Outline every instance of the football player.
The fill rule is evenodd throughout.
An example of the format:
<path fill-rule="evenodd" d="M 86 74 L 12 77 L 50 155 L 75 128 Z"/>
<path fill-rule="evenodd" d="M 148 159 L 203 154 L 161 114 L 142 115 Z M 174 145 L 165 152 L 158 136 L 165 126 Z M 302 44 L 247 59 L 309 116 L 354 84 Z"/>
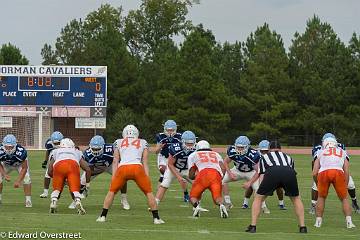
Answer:
<path fill-rule="evenodd" d="M 211 150 L 210 145 L 207 141 L 202 140 L 197 143 L 196 147 L 196 151 L 189 155 L 188 161 L 189 171 L 189 178 L 194 180 L 190 193 L 190 201 L 194 208 L 193 217 L 199 217 L 201 210 L 199 203 L 203 192 L 208 188 L 211 192 L 214 203 L 219 206 L 220 214 L 221 218 L 227 218 L 228 214 L 226 208 L 223 203 L 222 192 L 222 177 L 226 170 L 223 161 L 222 157 L 216 152 Z"/>
<path fill-rule="evenodd" d="M 96 135 L 90 140 L 89 147 L 83 152 L 83 156 L 85 160 L 88 164 L 90 168 L 91 172 L 91 181 L 96 177 L 102 173 L 106 172 L 112 175 L 112 166 L 114 150 L 114 145 L 116 145 L 116 141 L 113 146 L 113 144 L 106 144 L 104 139 L 102 136 Z M 127 210 L 131 209 L 127 199 L 127 183 L 121 190 L 121 202 L 123 209 Z M 84 190 L 89 188 L 86 188 L 86 174 L 84 171 L 81 177 L 81 186 L 80 193 L 86 196 L 88 193 Z M 75 208 L 75 201 L 74 201 L 69 205 L 70 210 Z"/>
<path fill-rule="evenodd" d="M 170 146 L 169 150 L 168 165 L 165 171 L 163 180 L 160 185 L 156 194 L 156 200 L 158 205 L 163 198 L 166 191 L 170 186 L 172 182 L 176 177 L 185 193 L 187 192 L 186 187 L 187 182 L 191 183 L 191 181 L 188 177 L 188 165 L 187 161 L 190 154 L 195 151 L 196 139 L 195 134 L 191 131 L 185 131 L 181 136 L 181 143 L 175 143 Z"/>
<path fill-rule="evenodd" d="M 238 181 L 242 179 L 250 180 L 256 172 L 258 167 L 258 162 L 261 157 L 260 153 L 256 150 L 250 147 L 250 141 L 247 136 L 239 136 L 235 141 L 234 145 L 229 146 L 227 151 L 227 155 L 224 160 L 224 164 L 226 169 L 226 173 L 222 181 L 223 185 L 223 189 L 225 204 L 230 209 L 233 205 L 230 198 L 228 187 L 224 186 L 227 182 Z M 265 202 L 262 202 L 262 208 L 263 212 L 268 214 L 271 212 L 267 207 Z M 244 202 L 242 208 L 244 209 L 248 208 L 249 204 L 249 198 L 245 197 Z M 252 190 L 257 191 L 259 184 L 259 179 L 252 184 Z M 229 164 L 232 160 L 235 166 L 230 169 Z"/>
<path fill-rule="evenodd" d="M 45 175 L 44 178 L 44 187 L 43 192 L 44 193 L 40 194 L 40 198 L 47 198 L 49 190 L 51 179 L 48 173 L 48 166 L 47 166 L 49 159 L 50 154 L 54 149 L 59 148 L 60 145 L 60 141 L 64 138 L 62 133 L 58 131 L 56 131 L 51 134 L 50 138 L 46 141 L 45 145 L 46 151 L 45 158 L 42 164 L 42 168 L 46 169 Z"/>
<path fill-rule="evenodd" d="M 65 181 L 67 181 L 71 195 L 75 202 L 76 210 L 77 208 L 78 213 L 82 215 L 86 213 L 81 203 L 80 184 L 80 167 L 86 172 L 86 187 L 89 187 L 89 184 L 91 175 L 91 171 L 87 163 L 83 158 L 81 151 L 75 148 L 75 144 L 70 138 L 65 138 L 60 141 L 60 146 L 56 149 L 51 152 L 49 165 L 48 168 L 48 172 L 49 176 L 53 178 L 53 191 L 51 194 L 50 213 L 55 213 L 57 210 L 57 204 L 59 196 L 63 189 Z"/>
<path fill-rule="evenodd" d="M 9 173 L 13 170 L 17 170 L 19 174 L 17 178 L 14 183 L 14 188 L 19 188 L 22 182 L 25 196 L 25 207 L 29 208 L 32 207 L 31 194 L 31 181 L 29 169 L 29 162 L 26 149 L 19 144 L 18 144 L 15 136 L 11 134 L 7 134 L 3 139 L 2 143 L 0 147 L 0 203 L 1 205 L 2 198 L 3 180 L 10 181 Z"/>
<path fill-rule="evenodd" d="M 113 169 L 113 175 L 110 188 L 105 198 L 101 215 L 97 218 L 96 222 L 105 222 L 108 211 L 114 199 L 115 194 L 119 191 L 128 180 L 134 180 L 138 186 L 140 188 L 147 198 L 149 206 L 153 216 L 153 224 L 163 224 L 164 222 L 159 216 L 155 199 L 152 191 L 151 180 L 150 182 L 148 163 L 148 145 L 146 140 L 139 138 L 139 130 L 133 125 L 127 125 L 123 130 L 121 139 L 116 140 L 116 144 L 114 153 L 114 157 L 112 165 Z"/>
<path fill-rule="evenodd" d="M 355 212 L 359 214 L 360 214 L 360 208 L 357 202 L 355 187 L 355 184 L 353 180 L 352 176 L 349 176 L 349 180 L 347 188 L 352 201 L 352 206 Z M 311 194 L 312 201 L 311 199 L 311 205 L 309 211 L 310 214 L 315 214 L 315 207 L 317 202 L 318 194 L 318 190 L 316 184 L 314 180 L 312 187 Z M 322 149 L 322 145 L 316 145 L 312 150 L 312 170 L 313 168 L 315 159 L 316 159 L 317 152 Z M 341 148 L 345 151 L 346 155 L 346 160 L 349 162 L 350 158 L 346 151 L 345 146 L 344 144 L 338 143 L 337 142 L 339 148 Z M 331 133 L 327 133 L 323 135 L 322 141 L 323 141 L 327 138 L 332 138 L 336 139 L 335 135 Z"/>
<path fill-rule="evenodd" d="M 262 156 L 263 155 L 266 154 L 270 152 L 270 142 L 267 140 L 263 140 L 259 143 L 258 148 L 258 150 Z M 282 188 L 277 188 L 276 191 L 278 197 L 279 203 L 278 205 L 280 210 L 287 210 L 284 203 L 284 192 Z M 248 188 L 251 189 L 253 188 Z"/>
<path fill-rule="evenodd" d="M 172 144 L 181 142 L 181 133 L 177 133 L 177 125 L 175 121 L 173 120 L 167 120 L 164 124 L 164 132 L 163 132 L 156 134 L 156 143 L 155 151 L 157 155 L 157 162 L 160 175 L 159 181 L 160 185 L 163 180 L 164 174 L 167 167 L 169 154 L 169 148 Z M 186 185 L 180 185 L 185 188 L 183 188 L 184 194 L 184 201 L 187 202 L 189 201 L 189 195 L 186 189 Z"/>
<path fill-rule="evenodd" d="M 356 226 L 352 223 L 351 210 L 347 197 L 347 184 L 349 180 L 349 163 L 346 152 L 340 147 L 334 137 L 326 137 L 322 142 L 322 149 L 319 150 L 316 155 L 313 168 L 313 176 L 314 180 L 317 184 L 318 190 L 318 198 L 316 206 L 316 221 L 314 226 L 318 228 L 322 226 L 322 218 L 324 210 L 326 197 L 327 197 L 330 184 L 334 186 L 336 192 L 338 197 L 341 202 L 346 221 L 346 228 L 353 228 Z"/>

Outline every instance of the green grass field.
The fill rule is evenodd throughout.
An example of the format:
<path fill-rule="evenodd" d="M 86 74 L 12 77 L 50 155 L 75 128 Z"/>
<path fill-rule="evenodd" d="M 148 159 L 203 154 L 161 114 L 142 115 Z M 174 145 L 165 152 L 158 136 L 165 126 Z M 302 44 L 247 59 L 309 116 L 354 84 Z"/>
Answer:
<path fill-rule="evenodd" d="M 114 204 L 109 211 L 107 222 L 103 223 L 94 222 L 102 210 L 102 203 L 108 189 L 110 179 L 110 175 L 105 173 L 94 180 L 91 185 L 89 197 L 82 202 L 88 214 L 83 216 L 77 215 L 76 211 L 66 208 L 70 202 L 70 197 L 66 188 L 60 200 L 57 214 L 49 214 L 50 199 L 40 199 L 39 195 L 42 191 L 44 170 L 41 168 L 44 152 L 30 151 L 30 165 L 32 181 L 33 208 L 24 208 L 24 197 L 22 189 L 14 189 L 12 184 L 17 175 L 11 172 L 12 182 L 4 184 L 3 197 L 3 202 L 0 206 L 0 232 L 17 231 L 23 233 L 43 232 L 52 233 L 75 233 L 80 232 L 82 239 L 200 239 L 325 239 L 360 239 L 360 215 L 353 214 L 353 221 L 357 228 L 349 230 L 345 228 L 345 222 L 340 205 L 333 190 L 331 190 L 328 198 L 322 227 L 318 229 L 313 228 L 314 216 L 308 214 L 308 208 L 310 204 L 310 189 L 311 183 L 310 156 L 300 155 L 294 155 L 300 190 L 305 207 L 305 217 L 309 232 L 306 236 L 298 234 L 297 221 L 290 200 L 286 198 L 287 211 L 278 211 L 276 195 L 267 199 L 267 204 L 271 211 L 270 215 L 261 215 L 257 228 L 259 233 L 253 234 L 243 232 L 250 221 L 250 210 L 241 209 L 244 191 L 240 182 L 230 183 L 231 195 L 235 207 L 231 209 L 229 219 L 220 219 L 218 208 L 213 205 L 209 191 L 204 194 L 202 206 L 208 208 L 211 212 L 203 213 L 199 219 L 191 218 L 192 208 L 189 204 L 182 202 L 182 193 L 177 182 L 173 183 L 159 207 L 161 218 L 167 222 L 162 225 L 153 225 L 151 215 L 147 210 L 146 199 L 133 181 L 128 184 L 128 194 L 131 210 L 125 211 L 120 206 L 120 199 L 118 195 Z M 356 184 L 360 185 L 360 156 L 353 156 L 351 160 L 351 172 Z M 155 155 L 151 155 L 151 173 L 154 191 L 156 189 L 158 175 L 156 164 Z M 360 199 L 360 189 L 357 195 Z"/>

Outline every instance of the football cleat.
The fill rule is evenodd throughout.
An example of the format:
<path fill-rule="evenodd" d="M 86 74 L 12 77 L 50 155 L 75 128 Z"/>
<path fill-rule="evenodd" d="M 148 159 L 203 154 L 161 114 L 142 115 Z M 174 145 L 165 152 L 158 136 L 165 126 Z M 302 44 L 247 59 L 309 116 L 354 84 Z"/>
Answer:
<path fill-rule="evenodd" d="M 232 208 L 233 208 L 233 204 L 230 202 L 226 203 L 226 201 L 224 204 L 228 211 L 229 210 Z"/>
<path fill-rule="evenodd" d="M 316 211 L 315 207 L 316 209 L 316 207 L 317 206 L 312 204 L 309 210 L 309 214 L 310 214 L 314 215 Z"/>
<path fill-rule="evenodd" d="M 225 206 L 222 204 L 221 203 L 219 207 L 220 213 L 221 218 L 228 218 L 228 213 Z"/>
<path fill-rule="evenodd" d="M 270 210 L 266 207 L 263 207 L 262 210 L 264 214 L 270 214 Z"/>
<path fill-rule="evenodd" d="M 153 223 L 158 225 L 159 224 L 164 224 L 165 223 L 162 219 L 158 218 L 154 218 L 153 221 Z"/>
<path fill-rule="evenodd" d="M 190 197 L 189 194 L 184 194 L 184 197 L 183 198 L 184 202 L 189 202 L 190 201 Z"/>
<path fill-rule="evenodd" d="M 197 218 L 200 217 L 200 211 L 201 213 L 199 205 L 195 208 L 193 208 L 193 215 L 192 216 Z"/>
<path fill-rule="evenodd" d="M 355 199 L 355 202 L 353 199 L 352 202 L 352 207 L 356 213 L 360 214 L 360 208 L 357 203 Z"/>
<path fill-rule="evenodd" d="M 249 206 L 247 204 L 243 204 L 241 208 L 244 209 L 249 209 Z"/>
<path fill-rule="evenodd" d="M 50 213 L 56 213 L 57 209 L 57 200 L 58 199 L 54 198 L 51 200 L 50 207 Z"/>
<path fill-rule="evenodd" d="M 347 222 L 347 228 L 349 229 L 357 227 L 351 222 Z"/>
<path fill-rule="evenodd" d="M 31 200 L 26 200 L 25 203 L 25 207 L 27 208 L 31 208 L 32 207 L 32 203 Z"/>
<path fill-rule="evenodd" d="M 299 227 L 299 233 L 307 233 L 307 227 L 305 226 L 301 226 L 303 227 Z"/>
<path fill-rule="evenodd" d="M 77 209 L 78 213 L 78 214 L 82 215 L 86 214 L 86 212 L 81 203 L 80 199 L 76 199 L 75 202 L 75 208 Z"/>
<path fill-rule="evenodd" d="M 96 220 L 96 222 L 105 222 L 106 221 L 106 217 L 104 216 L 99 216 Z"/>
<path fill-rule="evenodd" d="M 75 201 L 72 201 L 68 207 L 70 209 L 75 209 L 76 208 L 75 205 Z"/>
<path fill-rule="evenodd" d="M 287 207 L 286 209 L 285 205 L 280 204 L 279 207 L 280 210 L 287 210 Z"/>
<path fill-rule="evenodd" d="M 245 231 L 246 232 L 252 233 L 256 233 L 256 226 L 252 225 L 249 225 Z"/>
<path fill-rule="evenodd" d="M 130 206 L 128 202 L 126 197 L 122 198 L 121 199 L 121 203 L 124 210 L 130 210 Z"/>
<path fill-rule="evenodd" d="M 48 193 L 42 192 L 44 193 L 40 194 L 40 198 L 47 198 L 48 197 Z"/>
<path fill-rule="evenodd" d="M 319 228 L 321 227 L 322 221 L 323 220 L 316 219 L 316 221 L 314 225 L 314 227 Z"/>

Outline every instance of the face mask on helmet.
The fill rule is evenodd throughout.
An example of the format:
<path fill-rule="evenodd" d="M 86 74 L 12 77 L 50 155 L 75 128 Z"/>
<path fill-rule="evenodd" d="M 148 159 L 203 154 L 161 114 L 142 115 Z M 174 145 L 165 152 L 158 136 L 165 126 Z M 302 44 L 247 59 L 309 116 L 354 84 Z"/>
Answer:
<path fill-rule="evenodd" d="M 133 125 L 127 125 L 123 130 L 122 134 L 123 138 L 138 138 L 139 136 L 139 132 L 137 128 Z"/>
<path fill-rule="evenodd" d="M 50 139 L 52 143 L 52 146 L 55 148 L 59 148 L 60 146 L 60 141 L 64 138 L 62 133 L 58 131 L 56 131 L 52 133 Z"/>
<path fill-rule="evenodd" d="M 16 149 L 17 141 L 15 136 L 11 134 L 9 134 L 5 136 L 2 143 L 2 147 L 5 153 L 9 155 L 13 154 L 14 153 Z"/>
<path fill-rule="evenodd" d="M 104 148 L 105 142 L 102 136 L 96 135 L 90 141 L 90 145 L 89 143 L 90 150 L 94 156 L 99 156 L 103 154 L 103 150 Z"/>
<path fill-rule="evenodd" d="M 250 146 L 250 140 L 245 136 L 239 136 L 236 140 L 234 146 L 235 144 L 235 149 L 238 154 L 241 155 L 245 155 L 247 153 Z"/>
<path fill-rule="evenodd" d="M 175 121 L 171 120 L 167 120 L 164 124 L 164 132 L 167 137 L 173 137 L 176 133 L 177 129 L 177 125 Z"/>
<path fill-rule="evenodd" d="M 185 131 L 182 135 L 181 139 L 182 143 L 183 150 L 188 151 L 193 150 L 195 147 L 196 141 L 196 137 L 194 133 L 190 131 Z"/>

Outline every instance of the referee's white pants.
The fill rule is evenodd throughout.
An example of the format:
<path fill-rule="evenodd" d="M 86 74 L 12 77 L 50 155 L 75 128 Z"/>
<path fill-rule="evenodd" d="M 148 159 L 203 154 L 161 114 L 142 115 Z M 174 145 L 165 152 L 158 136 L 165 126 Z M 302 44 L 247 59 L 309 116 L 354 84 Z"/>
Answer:
<path fill-rule="evenodd" d="M 256 172 L 255 170 L 248 172 L 243 172 L 239 171 L 235 166 L 229 170 L 236 176 L 236 180 L 232 180 L 227 172 L 226 173 L 222 181 L 222 185 L 223 184 L 234 181 L 238 181 L 244 179 L 248 181 L 249 180 L 256 174 Z M 258 190 L 260 183 L 258 178 L 252 185 L 252 189 L 256 192 Z"/>

